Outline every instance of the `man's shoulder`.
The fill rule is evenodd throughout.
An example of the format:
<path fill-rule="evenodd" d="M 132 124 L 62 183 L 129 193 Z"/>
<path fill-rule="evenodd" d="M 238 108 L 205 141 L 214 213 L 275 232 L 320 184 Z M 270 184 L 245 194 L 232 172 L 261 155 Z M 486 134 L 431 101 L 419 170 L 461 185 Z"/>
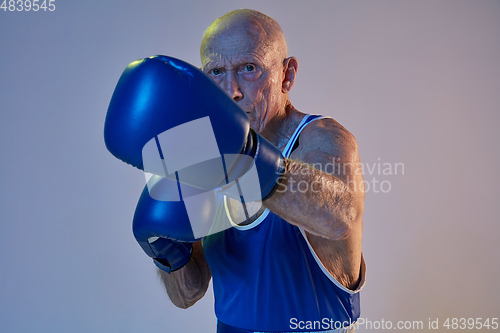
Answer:
<path fill-rule="evenodd" d="M 321 151 L 339 156 L 348 153 L 353 153 L 357 154 L 358 149 L 357 142 L 353 134 L 333 118 L 328 117 L 324 117 L 311 122 L 306 126 L 304 128 L 300 134 L 299 141 L 299 145 L 303 154 L 312 151 Z"/>
<path fill-rule="evenodd" d="M 354 135 L 350 132 L 336 120 L 327 116 L 323 116 L 318 119 L 311 122 L 305 126 L 301 133 L 301 137 L 317 138 L 320 139 L 324 137 L 331 139 L 332 136 L 346 137 L 344 138 L 349 139 L 355 140 Z"/>

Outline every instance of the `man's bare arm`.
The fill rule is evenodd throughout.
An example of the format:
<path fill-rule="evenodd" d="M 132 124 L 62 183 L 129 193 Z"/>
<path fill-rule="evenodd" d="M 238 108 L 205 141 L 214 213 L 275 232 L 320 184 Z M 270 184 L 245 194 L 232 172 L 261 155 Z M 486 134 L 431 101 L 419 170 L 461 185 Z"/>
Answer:
<path fill-rule="evenodd" d="M 208 265 L 205 259 L 202 246 L 201 241 L 194 242 L 192 256 L 189 262 L 183 267 L 169 274 L 158 268 L 158 274 L 161 278 L 165 286 L 168 295 L 173 304 L 180 308 L 186 309 L 193 305 L 205 295 L 211 278 L 211 273 Z"/>
<path fill-rule="evenodd" d="M 360 285 L 362 260 L 361 248 L 362 242 L 362 216 L 364 204 L 364 186 L 356 141 L 350 133 L 333 119 L 316 120 L 304 128 L 299 138 L 299 146 L 287 161 L 288 163 L 284 181 L 278 192 L 264 202 L 265 206 L 292 224 L 304 229 L 308 241 L 323 264 L 336 280 L 348 289 L 354 290 Z"/>
<path fill-rule="evenodd" d="M 356 141 L 352 135 L 333 119 L 324 119 L 312 123 L 306 127 L 301 134 L 299 146 L 287 161 L 287 166 L 283 182 L 273 196 L 264 202 L 265 206 L 289 222 L 302 228 L 315 235 L 334 240 L 347 239 L 361 222 L 363 209 L 364 189 Z"/>

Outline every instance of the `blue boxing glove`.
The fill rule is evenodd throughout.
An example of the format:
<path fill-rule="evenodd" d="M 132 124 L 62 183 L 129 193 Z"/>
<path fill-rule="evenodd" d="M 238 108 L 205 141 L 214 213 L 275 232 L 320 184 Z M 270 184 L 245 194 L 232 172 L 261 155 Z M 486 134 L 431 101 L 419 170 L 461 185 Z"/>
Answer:
<path fill-rule="evenodd" d="M 238 191 L 228 191 L 227 195 L 248 201 L 257 201 L 269 197 L 278 186 L 285 168 L 285 160 L 279 150 L 268 141 L 250 129 L 248 116 L 223 90 L 204 73 L 192 65 L 177 59 L 165 56 L 155 56 L 133 62 L 124 71 L 116 87 L 108 109 L 104 131 L 106 146 L 114 156 L 146 172 L 178 180 L 183 183 L 207 190 L 221 188 L 239 181 Z"/>
<path fill-rule="evenodd" d="M 152 176 L 141 195 L 135 213 L 133 223 L 133 232 L 137 241 L 146 254 L 152 258 L 157 267 L 169 273 L 182 267 L 190 260 L 193 243 L 207 234 L 212 224 L 215 214 L 216 200 L 214 191 L 207 192 L 181 184 L 166 178 Z"/>

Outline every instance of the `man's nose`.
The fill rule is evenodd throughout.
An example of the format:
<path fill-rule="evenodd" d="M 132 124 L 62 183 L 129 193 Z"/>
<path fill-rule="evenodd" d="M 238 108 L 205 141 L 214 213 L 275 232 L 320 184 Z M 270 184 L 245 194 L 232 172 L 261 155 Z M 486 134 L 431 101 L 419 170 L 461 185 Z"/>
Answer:
<path fill-rule="evenodd" d="M 237 74 L 233 71 L 227 71 L 225 79 L 225 83 L 224 81 L 225 86 L 224 88 L 227 94 L 236 102 L 237 102 L 243 98 L 243 94 L 240 89 L 236 75 Z"/>

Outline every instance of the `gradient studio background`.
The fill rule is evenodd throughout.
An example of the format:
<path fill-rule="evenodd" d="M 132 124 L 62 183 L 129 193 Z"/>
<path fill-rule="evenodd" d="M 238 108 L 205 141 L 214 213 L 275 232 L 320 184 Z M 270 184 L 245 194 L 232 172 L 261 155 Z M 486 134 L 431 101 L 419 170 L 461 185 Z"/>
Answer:
<path fill-rule="evenodd" d="M 499 256 L 500 148 L 500 1 L 265 1 L 56 1 L 55 12 L 0 12 L 0 221 L 0 318 L 1 332 L 215 332 L 212 291 L 190 310 L 180 310 L 171 305 L 155 272 L 155 267 L 136 243 L 131 233 L 131 220 L 144 180 L 142 173 L 115 159 L 105 149 L 102 132 L 106 109 L 119 76 L 129 61 L 156 54 L 168 54 L 199 65 L 199 45 L 203 31 L 214 19 L 235 8 L 256 8 L 279 21 L 288 40 L 290 55 L 297 56 L 301 64 L 291 99 L 299 110 L 333 116 L 357 137 L 363 164 L 404 163 L 404 175 L 365 174 L 365 181 L 384 181 L 386 193 L 371 191 L 366 196 L 363 251 L 368 265 L 368 282 L 362 293 L 362 317 L 372 321 L 422 320 L 427 331 L 428 320 L 452 318 L 500 318 L 500 269 Z"/>

